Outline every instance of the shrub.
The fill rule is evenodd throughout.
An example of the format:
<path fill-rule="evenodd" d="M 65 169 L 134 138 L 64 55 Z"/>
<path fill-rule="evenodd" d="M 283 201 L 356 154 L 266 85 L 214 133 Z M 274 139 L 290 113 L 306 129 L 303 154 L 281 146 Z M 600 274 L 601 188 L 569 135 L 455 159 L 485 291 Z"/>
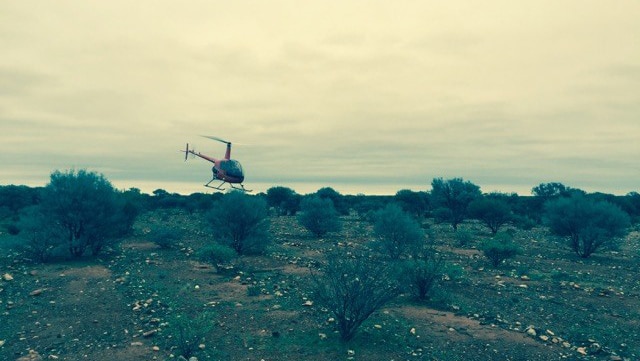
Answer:
<path fill-rule="evenodd" d="M 469 230 L 465 229 L 459 229 L 455 234 L 455 239 L 458 246 L 463 247 L 467 245 L 472 241 L 473 237 L 472 233 Z"/>
<path fill-rule="evenodd" d="M 312 233 L 319 238 L 330 232 L 335 232 L 341 230 L 341 225 L 338 213 L 335 209 L 331 200 L 327 198 L 321 198 L 317 196 L 311 196 L 302 200 L 300 214 L 298 214 L 298 219 L 299 223 Z"/>
<path fill-rule="evenodd" d="M 227 194 L 221 199 L 217 206 L 208 213 L 207 218 L 220 242 L 229 246 L 235 250 L 238 254 L 263 254 L 270 243 L 270 239 L 268 231 L 268 212 L 266 201 L 262 198 L 255 196 L 250 196 L 238 191 Z"/>
<path fill-rule="evenodd" d="M 19 237 L 23 240 L 22 247 L 28 256 L 39 262 L 48 262 L 54 253 L 54 250 L 64 244 L 65 240 L 60 238 L 61 233 L 55 224 L 50 223 L 42 212 L 40 207 L 36 206 L 25 208 L 19 223 L 22 230 Z"/>
<path fill-rule="evenodd" d="M 234 260 L 236 258 L 237 254 L 235 250 L 227 246 L 217 243 L 213 243 L 202 248 L 198 253 L 198 257 L 201 261 L 213 264 L 217 269 L 219 269 L 224 266 L 231 264 Z"/>
<path fill-rule="evenodd" d="M 335 316 L 337 329 L 343 341 L 349 341 L 354 337 L 360 325 L 373 313 L 399 294 L 399 288 L 396 280 L 388 266 L 366 254 L 345 258 L 343 254 L 335 253 L 328 256 L 327 261 L 320 274 L 314 274 L 315 291 L 314 295 L 316 302 L 330 311 Z"/>
<path fill-rule="evenodd" d="M 411 292 L 420 300 L 426 300 L 431 290 L 442 276 L 443 267 L 443 263 L 442 259 L 433 254 L 427 257 L 415 258 L 403 262 L 401 270 L 401 280 L 408 285 Z"/>
<path fill-rule="evenodd" d="M 150 235 L 152 241 L 163 249 L 169 249 L 175 246 L 176 243 L 182 238 L 183 232 L 175 228 L 169 227 L 160 227 L 153 230 Z"/>
<path fill-rule="evenodd" d="M 12 223 L 7 226 L 7 231 L 10 235 L 14 235 L 14 236 L 19 234 L 21 230 L 20 229 L 17 225 Z"/>
<path fill-rule="evenodd" d="M 64 173 L 57 171 L 51 174 L 51 179 L 44 190 L 41 206 L 47 223 L 49 227 L 57 226 L 56 231 L 60 233 L 60 238 L 65 239 L 70 253 L 74 257 L 81 257 L 89 248 L 94 256 L 99 254 L 104 246 L 113 243 L 118 239 L 131 230 L 131 226 L 136 215 L 133 209 L 125 209 L 125 203 L 111 184 L 103 175 L 85 170 L 71 171 Z"/>
<path fill-rule="evenodd" d="M 413 254 L 421 247 L 425 239 L 424 232 L 418 222 L 412 217 L 407 214 L 396 204 L 389 204 L 383 209 L 377 212 L 374 217 L 374 231 L 379 240 L 382 249 L 393 259 L 398 259 L 404 252 L 409 251 Z"/>
<path fill-rule="evenodd" d="M 572 249 L 579 257 L 586 258 L 602 247 L 616 248 L 619 240 L 625 233 L 630 224 L 629 216 L 617 206 L 608 202 L 590 199 L 579 193 L 575 193 L 568 197 L 560 198 L 548 202 L 545 206 L 545 221 L 552 233 L 558 236 L 567 238 Z"/>
<path fill-rule="evenodd" d="M 213 318 L 210 311 L 197 314 L 199 315 L 192 316 L 180 313 L 173 314 L 168 317 L 168 326 L 163 330 L 163 334 L 166 334 L 165 342 L 169 348 L 177 350 L 177 353 L 185 358 L 189 358 L 195 355 L 199 350 L 199 345 L 205 341 L 206 335 L 214 328 Z"/>
<path fill-rule="evenodd" d="M 518 246 L 513 241 L 512 235 L 506 232 L 502 232 L 495 235 L 494 237 L 483 242 L 481 249 L 483 253 L 490 261 L 493 267 L 497 267 L 506 260 L 514 257 L 518 254 L 519 250 Z"/>

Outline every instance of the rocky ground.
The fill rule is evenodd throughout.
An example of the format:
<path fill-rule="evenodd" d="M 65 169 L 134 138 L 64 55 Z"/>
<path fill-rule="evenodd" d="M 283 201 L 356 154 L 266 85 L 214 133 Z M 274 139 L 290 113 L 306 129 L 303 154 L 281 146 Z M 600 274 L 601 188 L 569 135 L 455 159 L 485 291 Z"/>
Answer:
<path fill-rule="evenodd" d="M 328 249 L 358 247 L 368 241 L 368 225 L 355 218 L 345 218 L 344 231 L 321 240 L 314 239 L 291 217 L 273 217 L 272 228 L 275 243 L 267 256 L 240 258 L 233 268 L 219 272 L 213 266 L 198 261 L 195 254 L 211 237 L 197 217 L 174 213 L 145 215 L 137 222 L 135 235 L 99 258 L 39 265 L 27 262 L 18 254 L 6 251 L 0 261 L 0 360 L 178 360 L 180 330 L 203 336 L 191 350 L 197 360 L 554 360 L 640 360 L 640 254 L 637 233 L 632 233 L 626 245 L 619 252 L 604 252 L 582 261 L 561 245 L 548 240 L 544 230 L 519 231 L 516 236 L 524 251 L 503 267 L 494 270 L 476 248 L 480 240 L 489 235 L 477 224 L 464 224 L 475 238 L 463 247 L 457 246 L 452 232 L 445 225 L 430 225 L 436 247 L 446 260 L 451 271 L 436 288 L 429 302 L 419 303 L 404 294 L 365 321 L 354 341 L 340 343 L 330 314 L 316 305 L 309 291 L 310 270 Z M 183 229 L 186 237 L 173 249 L 161 249 L 145 236 L 150 226 L 161 221 Z"/>

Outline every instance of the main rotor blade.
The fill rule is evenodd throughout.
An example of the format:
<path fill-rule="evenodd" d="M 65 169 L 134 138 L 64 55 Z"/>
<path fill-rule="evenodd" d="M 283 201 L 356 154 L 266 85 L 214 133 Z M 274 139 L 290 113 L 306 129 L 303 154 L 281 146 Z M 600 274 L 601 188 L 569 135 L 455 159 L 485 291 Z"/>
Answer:
<path fill-rule="evenodd" d="M 229 142 L 220 138 L 213 136 L 200 135 L 203 137 L 214 140 L 227 144 L 231 144 L 231 142 Z"/>

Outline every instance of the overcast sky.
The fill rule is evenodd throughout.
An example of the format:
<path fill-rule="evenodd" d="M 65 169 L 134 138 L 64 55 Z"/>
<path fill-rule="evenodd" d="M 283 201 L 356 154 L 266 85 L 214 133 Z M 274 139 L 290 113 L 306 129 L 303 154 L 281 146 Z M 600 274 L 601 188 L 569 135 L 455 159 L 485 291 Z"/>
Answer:
<path fill-rule="evenodd" d="M 246 173 L 245 186 L 259 192 L 280 184 L 305 195 L 327 185 L 344 194 L 393 194 L 400 189 L 429 190 L 433 177 L 461 177 L 480 186 L 483 192 L 517 192 L 526 196 L 534 185 L 555 181 L 591 192 L 623 194 L 640 189 L 640 2 L 636 0 L 470 1 L 161 1 L 19 1 L 0 1 L 0 184 L 46 185 L 53 170 L 86 169 L 103 173 L 118 189 L 139 188 L 147 193 L 159 188 L 172 192 L 209 191 L 201 186 L 211 178 L 210 164 L 198 158 L 185 162 L 179 151 L 188 143 L 207 155 L 223 156 L 225 145 L 198 136 L 213 135 L 233 141 L 232 157 L 241 161 Z"/>

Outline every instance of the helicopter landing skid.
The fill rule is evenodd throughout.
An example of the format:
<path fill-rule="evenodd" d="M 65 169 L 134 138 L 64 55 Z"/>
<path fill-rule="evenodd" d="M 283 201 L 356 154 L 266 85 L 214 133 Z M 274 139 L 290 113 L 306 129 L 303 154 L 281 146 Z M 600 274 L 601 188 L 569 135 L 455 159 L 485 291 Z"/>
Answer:
<path fill-rule="evenodd" d="M 226 183 L 228 182 L 224 181 L 217 186 L 211 186 L 210 184 L 213 180 L 203 186 L 221 191 L 223 191 L 227 188 L 222 188 L 222 186 Z M 231 183 L 229 183 L 231 187 L 231 188 L 245 192 L 252 192 L 252 190 L 245 189 L 244 186 L 245 185 L 240 184 L 240 188 L 235 186 Z"/>
<path fill-rule="evenodd" d="M 239 190 L 246 192 L 252 192 L 252 190 L 249 190 L 244 187 L 244 185 L 240 184 L 240 187 L 236 187 L 232 184 L 230 184 L 231 186 L 231 188 Z"/>

